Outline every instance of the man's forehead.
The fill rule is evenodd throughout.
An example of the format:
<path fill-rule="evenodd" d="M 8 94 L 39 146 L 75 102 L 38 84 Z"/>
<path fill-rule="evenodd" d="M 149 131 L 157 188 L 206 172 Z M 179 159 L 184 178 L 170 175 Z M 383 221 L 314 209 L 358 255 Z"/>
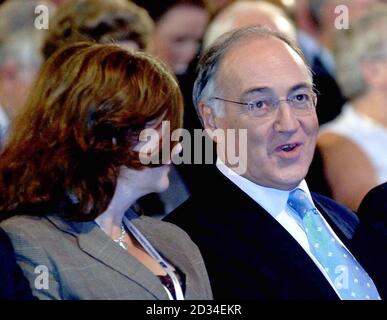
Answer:
<path fill-rule="evenodd" d="M 259 58 L 277 58 L 283 59 L 291 57 L 295 63 L 305 64 L 302 58 L 292 47 L 282 40 L 274 37 L 247 37 L 247 38 L 236 41 L 227 51 L 224 55 L 220 65 L 228 64 L 230 61 L 235 60 L 242 62 L 248 62 L 252 59 Z M 263 66 L 267 65 L 267 60 L 258 59 L 260 60 L 254 60 L 254 64 Z M 249 61 L 248 58 L 252 58 Z"/>
<path fill-rule="evenodd" d="M 282 40 L 272 37 L 267 37 L 263 38 L 248 38 L 234 44 L 225 54 L 219 66 L 218 73 L 218 80 L 222 81 L 230 78 L 241 78 L 240 80 L 247 78 L 262 78 L 263 81 L 266 76 L 278 75 L 278 80 L 291 77 L 290 75 L 297 77 L 297 81 L 306 82 L 311 82 L 311 78 L 303 59 L 295 50 Z M 291 74 L 287 77 L 286 73 Z"/>

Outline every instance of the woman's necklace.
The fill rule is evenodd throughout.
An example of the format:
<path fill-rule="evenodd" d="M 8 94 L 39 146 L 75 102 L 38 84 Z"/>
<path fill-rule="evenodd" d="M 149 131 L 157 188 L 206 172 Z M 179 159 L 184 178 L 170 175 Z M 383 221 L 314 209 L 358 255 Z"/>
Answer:
<path fill-rule="evenodd" d="M 121 222 L 121 235 L 117 238 L 112 240 L 117 243 L 125 250 L 129 249 L 128 248 L 128 244 L 125 240 L 125 235 L 127 234 L 123 224 Z"/>

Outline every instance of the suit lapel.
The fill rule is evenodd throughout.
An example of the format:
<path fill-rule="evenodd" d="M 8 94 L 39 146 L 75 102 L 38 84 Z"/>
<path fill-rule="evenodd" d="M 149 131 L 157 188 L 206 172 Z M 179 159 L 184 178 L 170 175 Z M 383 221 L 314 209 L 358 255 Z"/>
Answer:
<path fill-rule="evenodd" d="M 238 217 L 238 224 L 241 223 L 245 234 L 246 239 L 254 239 L 251 243 L 251 253 L 255 252 L 257 261 L 261 262 L 265 260 L 267 271 L 277 275 L 277 285 L 283 293 L 289 292 L 289 298 L 308 298 L 309 294 L 316 297 L 324 296 L 324 298 L 336 299 L 337 297 L 333 289 L 310 257 L 299 244 L 280 223 L 279 223 L 265 210 L 260 206 L 254 202 L 249 204 L 244 211 L 244 215 Z"/>
<path fill-rule="evenodd" d="M 146 221 L 145 222 L 143 218 L 133 219 L 132 221 L 139 230 L 161 255 L 169 262 L 175 267 L 179 269 L 185 276 L 185 282 L 186 292 L 185 296 L 191 296 L 198 297 L 202 294 L 194 291 L 197 286 L 192 284 L 193 279 L 189 276 L 196 273 L 194 266 L 192 264 L 192 259 L 188 256 L 190 252 L 182 252 L 181 248 L 181 244 L 171 241 L 171 234 L 167 237 L 160 236 L 160 229 L 155 229 L 153 224 Z"/>
<path fill-rule="evenodd" d="M 159 279 L 136 259 L 127 253 L 120 247 L 102 231 L 94 221 L 86 222 L 72 222 L 66 221 L 56 216 L 50 216 L 49 219 L 59 228 L 63 231 L 71 234 L 77 237 L 79 248 L 83 251 L 97 260 L 131 280 L 135 282 L 151 294 L 157 299 L 168 300 L 168 297 Z"/>
<path fill-rule="evenodd" d="M 339 238 L 352 239 L 355 233 L 357 227 L 359 223 L 357 216 L 350 210 L 339 205 L 335 202 L 320 195 L 316 194 L 312 194 L 313 200 L 324 217 L 335 232 L 340 234 Z"/>

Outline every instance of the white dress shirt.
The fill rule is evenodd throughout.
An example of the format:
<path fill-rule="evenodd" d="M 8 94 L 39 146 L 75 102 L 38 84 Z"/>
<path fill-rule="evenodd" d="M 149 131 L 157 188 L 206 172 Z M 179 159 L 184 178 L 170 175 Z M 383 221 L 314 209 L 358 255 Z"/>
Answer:
<path fill-rule="evenodd" d="M 216 165 L 219 170 L 223 174 L 249 196 L 279 222 L 300 245 L 314 262 L 335 291 L 337 295 L 341 298 L 333 283 L 323 267 L 316 258 L 311 251 L 306 233 L 301 225 L 302 222 L 295 217 L 287 203 L 291 190 L 287 191 L 264 187 L 256 184 L 253 182 L 237 174 L 231 169 L 228 167 L 218 158 Z M 306 182 L 304 179 L 297 188 L 302 189 L 313 204 L 315 206 Z M 344 246 L 344 245 L 334 232 L 321 214 L 319 213 L 322 219 L 336 241 Z"/>

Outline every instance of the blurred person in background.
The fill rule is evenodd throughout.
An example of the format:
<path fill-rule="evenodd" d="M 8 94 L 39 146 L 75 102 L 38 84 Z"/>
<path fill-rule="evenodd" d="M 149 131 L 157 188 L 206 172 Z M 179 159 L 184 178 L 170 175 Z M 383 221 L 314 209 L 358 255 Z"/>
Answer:
<path fill-rule="evenodd" d="M 192 102 L 192 89 L 194 78 L 194 71 L 196 63 L 196 57 L 200 50 L 202 38 L 207 26 L 209 16 L 206 4 L 204 0 L 168 0 L 157 2 L 150 0 L 135 0 L 134 2 L 147 10 L 149 14 L 155 22 L 155 27 L 153 35 L 153 47 L 151 51 L 154 54 L 167 64 L 176 75 L 183 93 L 185 104 L 185 109 L 183 125 L 189 130 L 197 126 L 199 121 L 191 123 L 191 115 L 195 114 Z"/>
<path fill-rule="evenodd" d="M 155 27 L 152 39 L 153 43 L 152 53 L 166 63 L 175 74 L 177 78 L 184 97 L 184 103 L 185 109 L 183 123 L 184 128 L 190 130 L 198 126 L 198 120 L 192 102 L 192 91 L 196 62 L 196 57 L 200 50 L 202 38 L 208 23 L 209 15 L 206 4 L 204 0 L 165 0 L 161 1 L 147 0 L 134 0 L 133 2 L 146 9 L 155 23 Z M 173 165 L 170 172 L 171 184 L 167 191 L 158 195 L 149 195 L 140 202 L 145 212 L 149 214 L 162 216 L 169 213 L 187 199 L 189 195 L 189 191 L 187 187 L 187 181 L 180 176 L 182 172 L 184 176 L 184 166 L 177 167 Z"/>
<path fill-rule="evenodd" d="M 335 199 L 356 211 L 364 196 L 370 189 L 379 184 L 387 181 L 387 89 L 387 6 L 381 4 L 353 23 L 350 32 L 343 34 L 337 38 L 339 45 L 336 53 L 337 69 L 337 76 L 342 90 L 349 101 L 344 107 L 342 113 L 333 121 L 321 127 L 318 144 L 323 156 L 326 175 Z"/>
<path fill-rule="evenodd" d="M 46 5 L 51 15 L 54 11 L 54 7 L 46 1 L 42 1 L 32 0 L 27 2 L 23 0 L 14 0 L 3 3 L 0 7 L 0 148 L 5 144 L 14 119 L 21 110 L 26 100 L 32 83 L 40 67 L 43 60 L 40 52 L 43 39 L 47 30 L 35 28 L 35 21 L 38 15 L 35 12 L 35 8 L 39 5 Z"/>
<path fill-rule="evenodd" d="M 335 20 L 338 15 L 334 11 L 339 1 L 333 0 L 297 0 L 295 4 L 294 14 L 295 22 L 297 26 L 297 33 L 298 41 L 313 72 L 315 86 L 319 94 L 319 98 L 316 107 L 319 123 L 323 124 L 335 118 L 340 112 L 345 100 L 337 83 L 336 77 L 335 62 L 331 50 L 331 40 L 333 32 L 335 29 Z"/>
<path fill-rule="evenodd" d="M 294 40 L 296 39 L 296 31 L 294 25 L 285 12 L 279 7 L 266 1 L 237 1 L 224 9 L 212 20 L 207 29 L 204 37 L 203 44 L 204 48 L 206 48 L 212 44 L 219 36 L 231 30 L 243 27 L 257 25 L 265 26 L 274 31 L 280 31 L 286 34 Z"/>
<path fill-rule="evenodd" d="M 33 81 L 42 62 L 40 53 L 42 41 L 45 31 L 36 29 L 34 23 L 37 16 L 34 9 L 39 5 L 47 5 L 51 14 L 55 9 L 45 1 L 33 1 L 15 0 L 5 2 L 0 1 L 0 150 L 5 145 L 12 128 L 14 120 L 20 113 L 29 93 Z M 0 300 L 28 300 L 33 299 L 32 293 L 27 280 L 24 276 L 20 268 L 16 263 L 14 250 L 11 242 L 2 229 L 0 231 Z"/>
<path fill-rule="evenodd" d="M 295 3 L 294 15 L 298 30 L 299 41 L 301 46 L 310 65 L 312 66 L 317 55 L 323 68 L 333 76 L 335 75 L 335 60 L 332 53 L 334 41 L 334 35 L 338 32 L 336 20 L 341 12 L 336 12 L 335 9 L 339 6 L 345 6 L 348 10 L 348 21 L 350 25 L 357 19 L 368 12 L 371 7 L 381 2 L 381 0 L 297 0 Z"/>
<path fill-rule="evenodd" d="M 152 52 L 169 66 L 176 75 L 181 75 L 186 72 L 191 62 L 199 51 L 202 37 L 208 22 L 209 17 L 205 3 L 201 0 L 165 0 L 158 2 L 151 0 L 135 0 L 134 2 L 147 10 L 149 14 L 155 22 L 155 29 L 153 35 L 153 47 Z"/>
<path fill-rule="evenodd" d="M 116 299 L 153 300 L 211 299 L 212 295 L 205 267 L 198 249 L 185 233 L 176 226 L 137 214 L 131 207 L 139 197 L 150 192 L 160 192 L 168 188 L 168 158 L 159 165 L 143 165 L 144 161 L 171 152 L 161 125 L 161 121 L 169 121 L 172 132 L 181 126 L 183 103 L 181 93 L 174 77 L 161 62 L 144 53 L 121 48 L 117 45 L 93 44 L 88 42 L 72 44 L 57 51 L 44 63 L 24 112 L 18 119 L 15 130 L 6 149 L 0 155 L 0 212 L 14 215 L 0 225 L 12 240 L 18 262 L 28 280 L 35 296 L 42 299 Z M 48 284 L 43 289 L 34 285 L 36 277 L 35 268 L 43 264 L 48 270 Z M 153 128 L 155 132 L 150 144 L 139 139 L 144 128 Z M 169 141 L 173 149 L 177 143 Z"/>
<path fill-rule="evenodd" d="M 368 192 L 362 201 L 357 212 L 358 216 L 362 222 L 362 226 L 354 240 L 358 242 L 362 251 L 370 253 L 370 257 L 378 257 L 374 259 L 367 259 L 367 267 L 371 268 L 378 271 L 378 278 L 385 283 L 381 284 L 385 287 L 387 286 L 387 278 L 385 274 L 385 270 L 380 270 L 376 267 L 381 264 L 381 260 L 385 259 L 387 252 L 387 182 L 375 187 Z M 361 234 L 364 234 L 372 232 L 378 239 L 376 247 L 368 243 Z"/>
<path fill-rule="evenodd" d="M 339 33 L 346 33 L 348 29 L 337 29 L 337 22 L 342 21 L 342 10 L 336 11 L 337 6 L 348 9 L 344 13 L 344 18 L 348 18 L 348 28 L 350 29 L 353 22 L 360 17 L 365 14 L 375 5 L 383 1 L 381 0 L 297 0 L 295 3 L 294 15 L 298 31 L 298 40 L 308 62 L 311 66 L 314 74 L 314 80 L 316 88 L 319 93 L 319 98 L 317 106 L 317 114 L 321 125 L 332 120 L 337 117 L 346 101 L 346 97 L 342 93 L 337 83 L 335 58 L 332 53 L 335 41 L 334 36 Z"/>
<path fill-rule="evenodd" d="M 153 22 L 145 10 L 126 0 L 70 0 L 58 9 L 51 21 L 50 28 L 43 47 L 43 53 L 46 59 L 57 50 L 62 47 L 69 44 L 80 41 L 89 41 L 103 43 L 115 43 L 126 48 L 145 51 L 149 49 L 153 27 Z"/>
<path fill-rule="evenodd" d="M 206 4 L 210 14 L 211 18 L 215 17 L 220 11 L 232 3 L 239 0 L 205 0 Z"/>

